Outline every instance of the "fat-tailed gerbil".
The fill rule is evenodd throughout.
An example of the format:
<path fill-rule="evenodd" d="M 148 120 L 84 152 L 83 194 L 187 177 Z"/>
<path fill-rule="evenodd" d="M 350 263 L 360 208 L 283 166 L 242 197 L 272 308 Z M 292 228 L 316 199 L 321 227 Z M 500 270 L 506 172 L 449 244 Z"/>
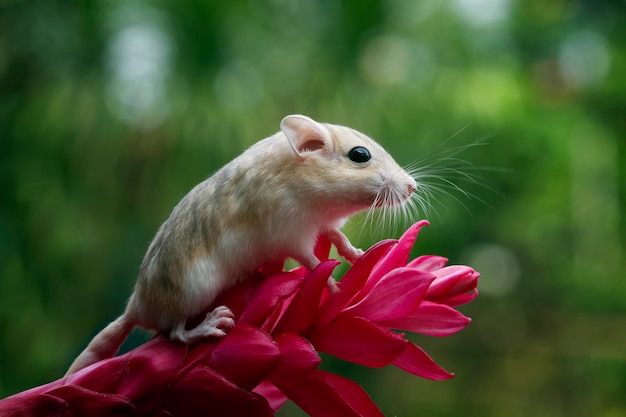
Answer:
<path fill-rule="evenodd" d="M 339 229 L 351 215 L 372 207 L 404 204 L 416 189 L 416 181 L 401 168 L 383 148 L 367 136 L 347 127 L 319 123 L 303 115 L 289 115 L 282 120 L 279 132 L 255 144 L 212 176 L 195 187 L 181 200 L 158 231 L 142 262 L 134 291 L 123 314 L 99 333 L 75 360 L 66 373 L 73 373 L 95 362 L 115 355 L 124 340 L 136 325 L 155 331 L 168 331 L 172 340 L 189 343 L 208 336 L 222 336 L 235 324 L 232 312 L 224 306 L 215 308 L 196 328 L 185 329 L 186 320 L 206 310 L 223 290 L 248 276 L 263 264 L 282 261 L 288 257 L 311 269 L 320 263 L 312 251 L 319 235 L 326 235 L 345 259 L 353 263 L 363 252 L 356 249 Z M 336 291 L 336 282 L 330 278 L 329 286 Z"/>

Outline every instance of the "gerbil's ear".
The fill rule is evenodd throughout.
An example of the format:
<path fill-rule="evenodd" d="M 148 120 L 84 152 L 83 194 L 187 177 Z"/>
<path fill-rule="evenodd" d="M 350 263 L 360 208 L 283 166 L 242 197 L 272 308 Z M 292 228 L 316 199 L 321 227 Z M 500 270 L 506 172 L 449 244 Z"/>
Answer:
<path fill-rule="evenodd" d="M 327 129 L 323 125 L 304 115 L 289 115 L 282 119 L 280 126 L 281 130 L 285 135 L 290 145 L 296 154 L 301 158 L 305 158 L 309 155 L 316 154 L 320 154 L 329 155 L 332 151 L 330 135 Z"/>

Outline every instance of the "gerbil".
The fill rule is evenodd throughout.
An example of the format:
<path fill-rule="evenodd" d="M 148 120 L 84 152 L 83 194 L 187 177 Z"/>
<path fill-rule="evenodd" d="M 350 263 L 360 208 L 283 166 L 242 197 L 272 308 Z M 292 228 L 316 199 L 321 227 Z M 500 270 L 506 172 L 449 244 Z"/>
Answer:
<path fill-rule="evenodd" d="M 282 120 L 279 132 L 255 144 L 212 176 L 195 187 L 182 199 L 159 229 L 142 262 L 134 291 L 128 302 L 124 313 L 100 332 L 74 361 L 66 374 L 71 374 L 102 359 L 114 356 L 132 329 L 137 326 L 156 331 L 168 331 L 171 340 L 189 343 L 208 336 L 222 336 L 235 324 L 233 315 L 227 307 L 221 306 L 208 313 L 199 325 L 191 329 L 185 329 L 186 320 L 205 310 L 225 288 L 247 277 L 264 263 L 280 262 L 289 256 L 311 270 L 321 262 L 312 253 L 318 236 L 325 234 L 336 247 L 339 254 L 352 263 L 364 252 L 355 248 L 339 229 L 351 215 L 369 208 L 404 203 L 416 189 L 416 181 L 401 168 L 383 148 L 367 136 L 347 127 L 320 123 L 301 115 L 289 115 Z M 338 289 L 331 276 L 328 283 L 332 291 Z"/>

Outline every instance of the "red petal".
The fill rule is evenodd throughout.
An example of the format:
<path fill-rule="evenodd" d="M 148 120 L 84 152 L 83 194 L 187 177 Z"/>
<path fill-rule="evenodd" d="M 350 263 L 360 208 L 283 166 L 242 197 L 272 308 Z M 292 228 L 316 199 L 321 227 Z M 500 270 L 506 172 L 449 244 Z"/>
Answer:
<path fill-rule="evenodd" d="M 340 316 L 327 326 L 313 329 L 306 337 L 310 340 L 316 350 L 325 352 L 347 361 L 370 367 L 381 367 L 387 365 L 402 352 L 407 341 L 400 336 L 363 318 L 346 316 Z"/>
<path fill-rule="evenodd" d="M 197 366 L 172 385 L 169 394 L 163 398 L 162 409 L 174 416 L 181 417 L 191 417 L 208 415 L 217 416 L 247 417 L 252 416 L 260 416 L 269 417 L 274 415 L 266 399 L 260 395 L 242 389 L 226 379 L 212 369 L 205 366 Z"/>
<path fill-rule="evenodd" d="M 123 374 L 116 382 L 118 386 L 115 392 L 132 399 L 139 408 L 157 406 L 159 397 L 167 388 L 170 382 L 183 363 L 187 346 L 172 342 L 163 338 L 157 338 L 128 353 L 128 359 L 125 364 Z M 111 375 L 99 372 L 101 379 L 111 379 Z M 96 378 L 97 373 L 91 375 Z"/>
<path fill-rule="evenodd" d="M 462 265 L 448 266 L 433 272 L 436 278 L 429 289 L 427 295 L 427 299 L 434 301 L 451 297 L 471 291 L 476 287 L 479 274 L 470 267 Z"/>
<path fill-rule="evenodd" d="M 430 225 L 428 221 L 423 220 L 416 223 L 407 230 L 401 237 L 398 242 L 375 267 L 370 276 L 365 286 L 360 294 L 365 294 L 385 275 L 393 269 L 407 265 L 408 257 L 420 230 L 424 226 Z"/>
<path fill-rule="evenodd" d="M 262 330 L 270 334 L 271 334 L 279 321 L 288 307 L 293 298 L 293 294 L 292 296 L 285 299 L 281 301 L 271 313 L 261 327 L 261 331 Z"/>
<path fill-rule="evenodd" d="M 86 416 L 106 417 L 113 416 L 136 416 L 137 408 L 128 399 L 118 395 L 114 395 L 92 391 L 79 386 L 71 385 L 61 386 L 57 380 L 56 382 L 22 392 L 7 398 L 0 400 L 0 415 L 4 416 L 37 417 Z"/>
<path fill-rule="evenodd" d="M 466 304 L 474 300 L 478 295 L 478 290 L 475 288 L 472 292 L 464 294 L 460 294 L 456 296 L 437 301 L 442 304 L 445 304 L 452 307 L 461 305 Z"/>
<path fill-rule="evenodd" d="M 105 393 L 119 393 L 131 398 L 156 389 L 167 384 L 169 380 L 180 367 L 187 352 L 187 346 L 179 343 L 173 343 L 165 338 L 159 336 L 126 354 L 101 361 L 65 378 L 64 383 L 68 385 L 78 385 L 93 391 Z M 150 401 L 149 397 L 144 399 Z"/>
<path fill-rule="evenodd" d="M 67 404 L 67 409 L 63 410 L 63 415 L 74 416 L 80 416 L 109 417 L 113 415 L 118 416 L 135 416 L 137 412 L 137 408 L 128 399 L 118 395 L 105 394 L 85 389 L 77 386 L 68 385 L 49 391 L 47 394 L 53 397 L 62 398 Z"/>
<path fill-rule="evenodd" d="M 408 342 L 402 354 L 392 361 L 392 364 L 414 375 L 433 380 L 440 380 L 449 379 L 455 375 L 446 371 L 442 368 L 424 351 L 416 345 L 410 342 Z"/>
<path fill-rule="evenodd" d="M 467 326 L 471 320 L 453 308 L 446 305 L 423 301 L 418 308 L 406 316 L 390 320 L 385 320 L 377 322 L 379 325 L 395 329 L 424 334 L 432 336 L 447 336 L 455 333 L 461 330 Z"/>
<path fill-rule="evenodd" d="M 125 365 L 129 358 L 134 352 L 134 350 L 124 355 L 104 360 L 82 369 L 75 373 L 65 377 L 62 380 L 64 384 L 81 386 L 88 389 L 98 392 L 112 393 L 115 389 L 116 383 L 121 377 L 124 371 Z"/>
<path fill-rule="evenodd" d="M 267 276 L 278 274 L 284 271 L 284 260 L 277 261 L 273 261 L 267 262 L 261 265 L 259 271 L 262 275 Z"/>
<path fill-rule="evenodd" d="M 322 292 L 326 286 L 327 281 L 335 267 L 341 263 L 335 260 L 323 261 L 309 274 L 300 290 L 296 294 L 273 332 L 284 332 L 303 333 L 312 324 L 316 317 L 318 312 L 319 302 Z"/>
<path fill-rule="evenodd" d="M 344 310 L 343 314 L 362 317 L 374 322 L 402 317 L 414 310 L 419 306 L 425 295 L 428 288 L 435 277 L 428 273 L 406 268 L 398 268 L 385 275 L 359 303 Z"/>
<path fill-rule="evenodd" d="M 278 411 L 284 404 L 288 399 L 276 386 L 267 381 L 262 381 L 258 386 L 254 388 L 253 392 L 265 397 L 273 411 Z"/>
<path fill-rule="evenodd" d="M 64 412 L 68 411 L 68 404 L 63 398 L 51 396 L 43 393 L 38 393 L 39 389 L 35 389 L 19 393 L 9 397 L 0 400 L 0 411 L 1 415 L 11 417 L 11 416 L 20 417 L 58 417 L 68 415 Z"/>
<path fill-rule="evenodd" d="M 423 255 L 411 261 L 407 264 L 407 267 L 415 268 L 416 269 L 427 272 L 431 272 L 443 268 L 447 264 L 448 260 L 447 258 L 435 255 Z"/>
<path fill-rule="evenodd" d="M 299 387 L 311 372 L 321 364 L 321 359 L 309 341 L 294 333 L 283 333 L 275 336 L 275 340 L 278 345 L 282 355 L 281 360 L 268 378 L 277 385 Z"/>
<path fill-rule="evenodd" d="M 394 240 L 385 240 L 374 245 L 360 258 L 355 262 L 345 274 L 339 283 L 340 292 L 332 294 L 325 300 L 320 309 L 318 314 L 316 323 L 320 326 L 325 326 L 333 320 L 336 316 L 351 300 L 357 292 L 361 289 L 368 278 L 370 273 L 380 259 L 390 250 L 392 245 L 397 242 Z"/>
<path fill-rule="evenodd" d="M 328 237 L 324 234 L 318 236 L 314 249 L 314 254 L 320 261 L 324 261 L 328 260 L 331 248 L 331 243 Z"/>
<path fill-rule="evenodd" d="M 350 380 L 328 372 L 317 370 L 310 374 L 305 383 L 300 389 L 292 389 L 280 387 L 290 399 L 311 417 L 383 417 L 382 413 L 362 387 Z"/>
<path fill-rule="evenodd" d="M 252 295 L 245 309 L 239 318 L 238 324 L 249 324 L 256 327 L 261 327 L 270 314 L 278 307 L 280 303 L 294 294 L 302 283 L 302 277 L 288 272 L 274 275 L 268 277 L 260 283 Z"/>
<path fill-rule="evenodd" d="M 174 342 L 169 342 L 173 344 L 180 345 L 186 348 L 187 353 L 177 375 L 183 374 L 187 372 L 195 366 L 205 366 L 208 361 L 213 350 L 221 340 L 217 338 L 207 338 L 191 345 L 186 345 Z M 157 336 L 169 341 L 168 335 L 159 335 Z"/>
<path fill-rule="evenodd" d="M 211 311 L 216 307 L 224 305 L 228 306 L 230 310 L 234 313 L 236 321 L 238 320 L 247 306 L 251 296 L 254 292 L 261 281 L 262 282 L 266 277 L 259 273 L 259 274 L 238 283 L 221 293 L 211 306 L 204 311 L 204 314 L 199 315 L 197 323 L 199 324 L 205 317 L 206 313 Z"/>
<path fill-rule="evenodd" d="M 212 351 L 208 365 L 238 386 L 250 390 L 256 386 L 269 374 L 279 361 L 281 357 L 278 347 L 268 334 L 256 328 L 245 325 L 236 325 Z"/>

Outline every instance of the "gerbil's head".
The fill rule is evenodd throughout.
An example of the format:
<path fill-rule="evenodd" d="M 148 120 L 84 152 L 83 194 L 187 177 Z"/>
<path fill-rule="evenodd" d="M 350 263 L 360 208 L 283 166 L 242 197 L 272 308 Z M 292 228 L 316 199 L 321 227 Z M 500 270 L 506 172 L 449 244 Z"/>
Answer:
<path fill-rule="evenodd" d="M 299 167 L 293 171 L 294 181 L 301 185 L 301 190 L 310 192 L 314 200 L 330 214 L 335 214 L 340 218 L 371 208 L 403 205 L 411 196 L 417 187 L 416 181 L 394 161 L 392 157 L 376 142 L 362 133 L 343 126 L 319 123 L 304 115 L 291 115 L 284 118 L 281 123 L 281 129 L 297 159 Z"/>

